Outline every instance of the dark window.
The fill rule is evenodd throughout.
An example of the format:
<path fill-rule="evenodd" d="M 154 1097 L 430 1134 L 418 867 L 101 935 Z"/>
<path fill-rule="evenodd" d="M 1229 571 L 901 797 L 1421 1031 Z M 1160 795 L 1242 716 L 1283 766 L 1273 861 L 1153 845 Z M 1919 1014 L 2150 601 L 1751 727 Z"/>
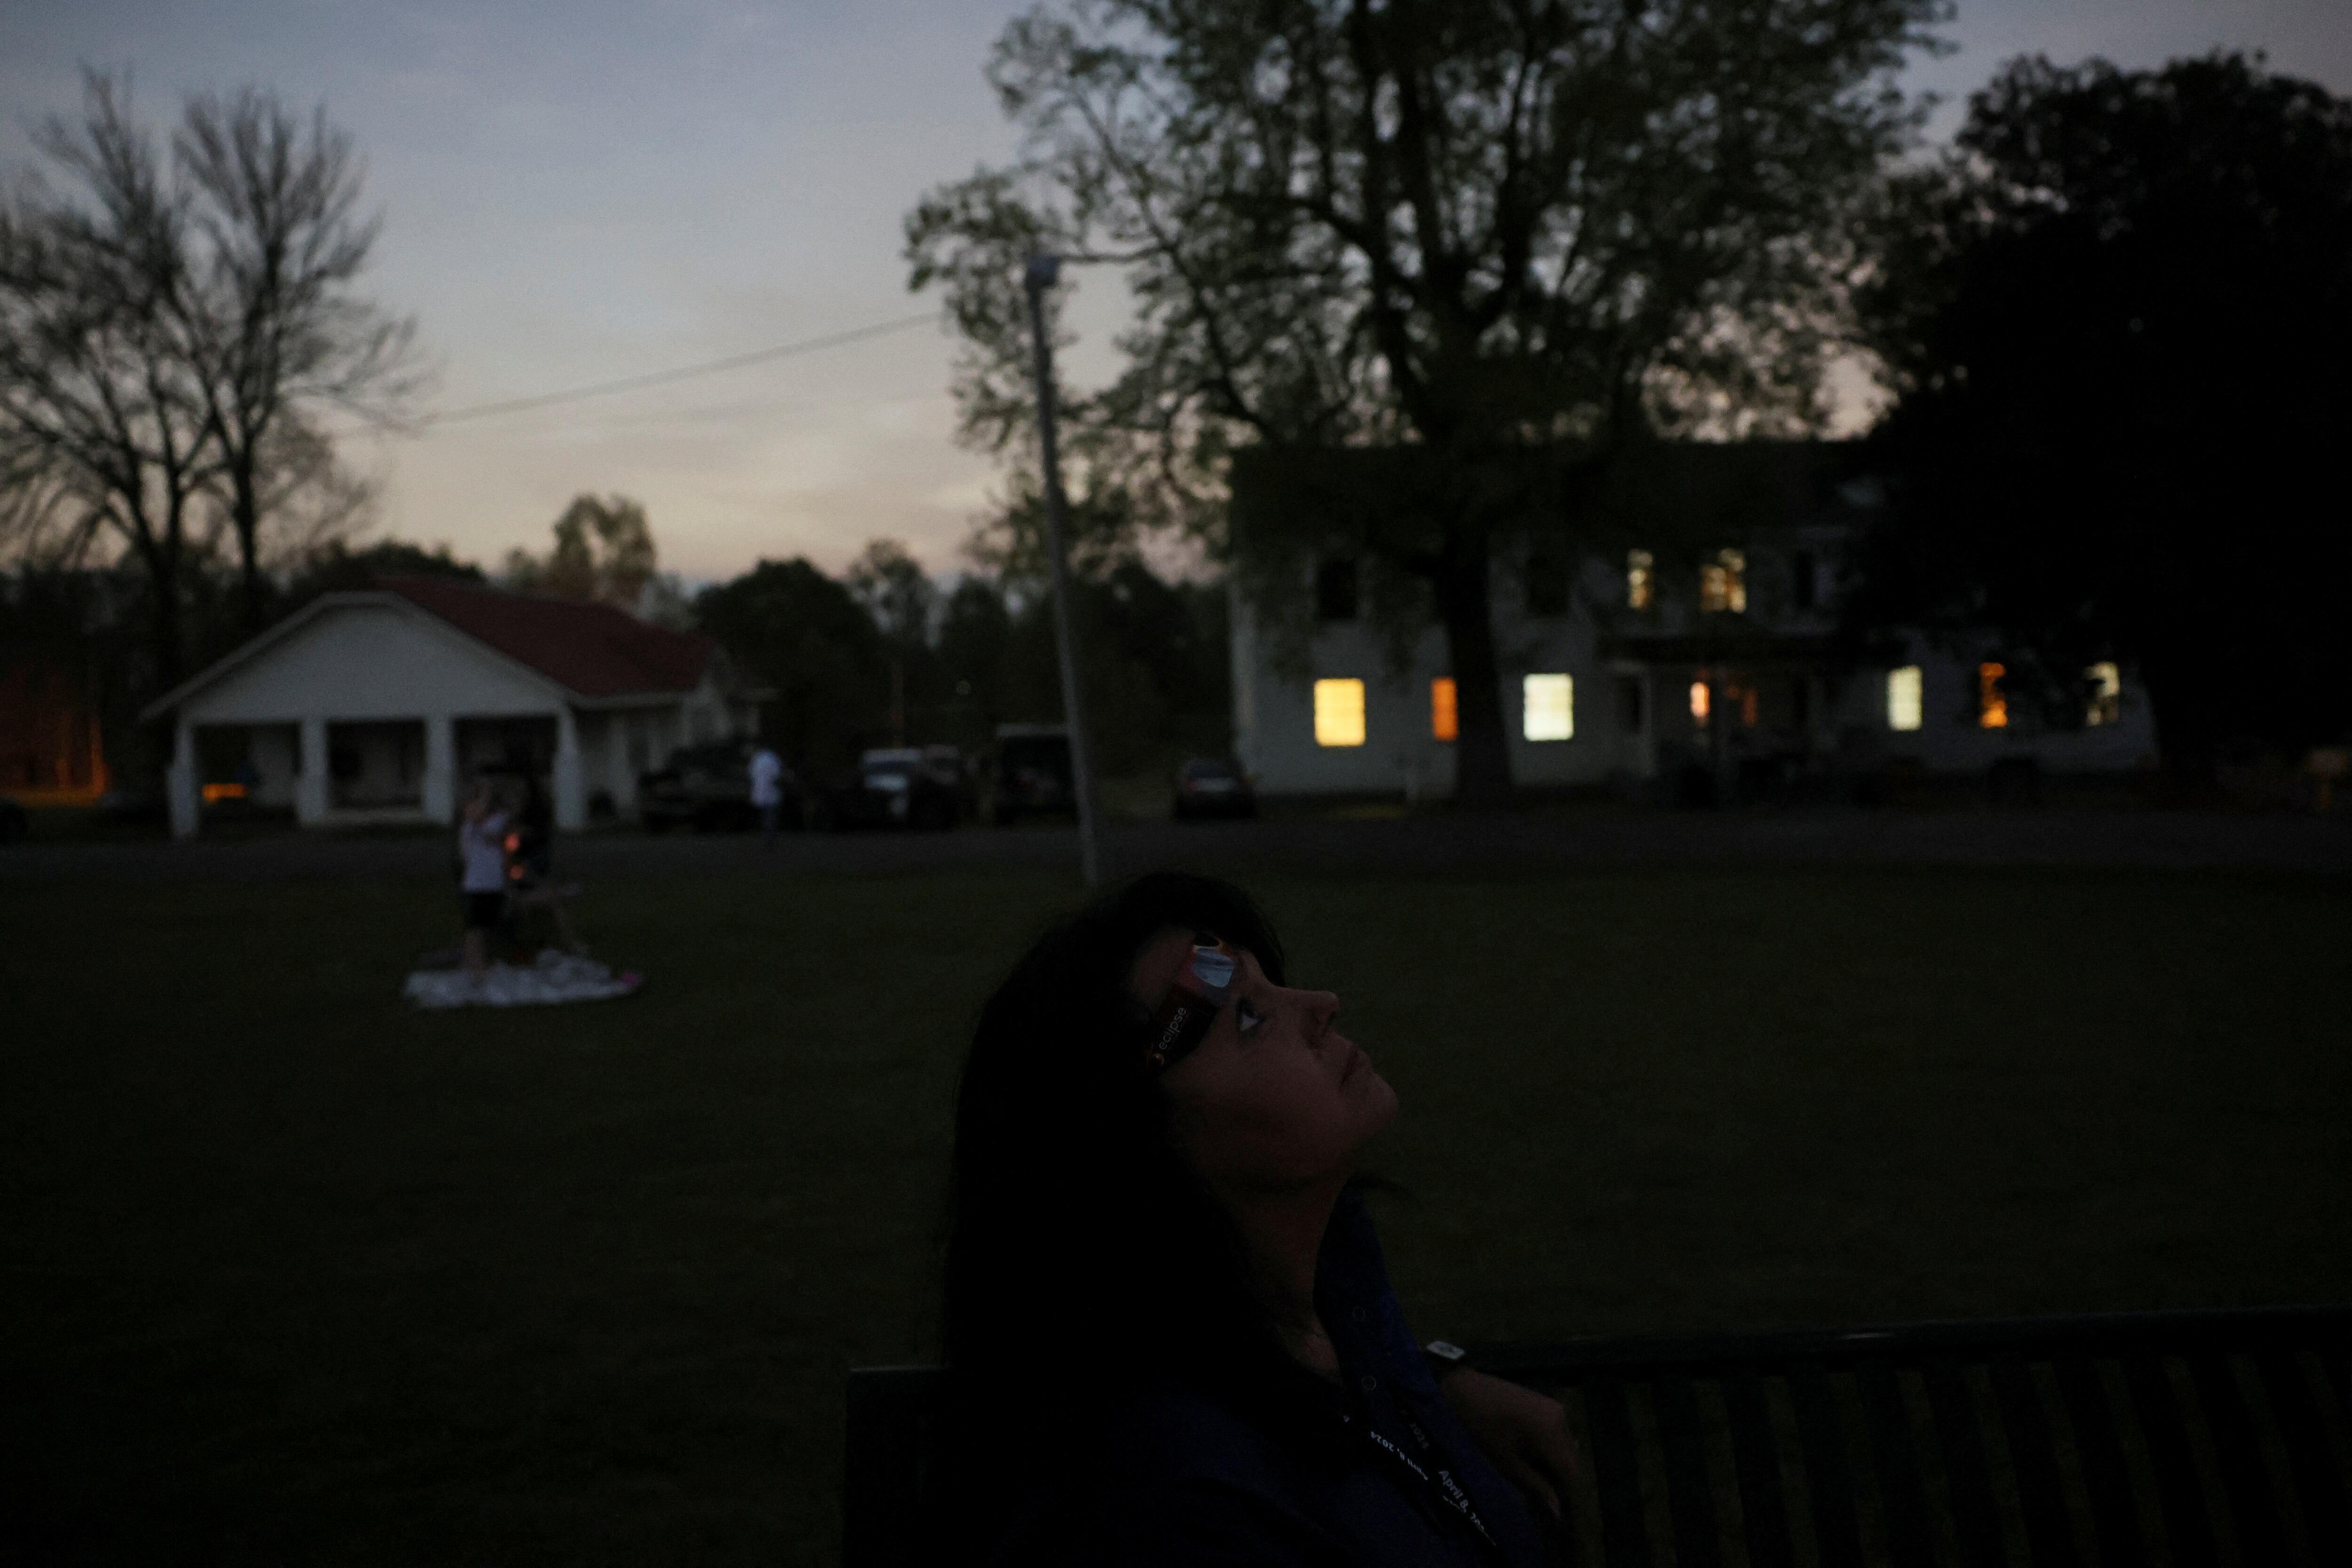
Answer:
<path fill-rule="evenodd" d="M 1358 564 L 1353 559 L 1325 560 L 1318 567 L 1316 578 L 1317 612 L 1318 619 L 1328 622 L 1355 620 L 1359 614 L 1359 582 Z"/>
<path fill-rule="evenodd" d="M 1803 675 L 1790 679 L 1790 711 L 1792 727 L 1800 731 L 1809 730 L 1811 718 L 1811 680 Z"/>
<path fill-rule="evenodd" d="M 1640 734 L 1643 729 L 1645 716 L 1644 682 L 1639 676 L 1621 676 L 1617 681 L 1618 722 L 1621 732 L 1627 734 Z"/>
<path fill-rule="evenodd" d="M 1565 561 L 1557 556 L 1539 552 L 1530 556 L 1526 566 L 1525 594 L 1526 612 L 1529 616 L 1556 616 L 1565 615 L 1569 607 L 1569 575 Z"/>
<path fill-rule="evenodd" d="M 1818 591 L 1816 557 L 1810 552 L 1797 552 L 1790 556 L 1790 563 L 1792 581 L 1791 602 L 1794 608 L 1800 611 L 1809 611 L 1817 607 Z"/>

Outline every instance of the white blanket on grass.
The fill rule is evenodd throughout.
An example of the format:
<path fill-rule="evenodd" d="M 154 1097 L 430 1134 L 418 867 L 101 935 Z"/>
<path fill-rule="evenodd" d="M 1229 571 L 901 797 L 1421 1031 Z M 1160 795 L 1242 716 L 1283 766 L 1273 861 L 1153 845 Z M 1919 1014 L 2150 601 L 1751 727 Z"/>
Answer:
<path fill-rule="evenodd" d="M 535 963 L 524 968 L 492 963 L 477 980 L 461 969 L 420 969 L 406 977 L 404 995 L 421 1009 L 444 1009 L 475 1005 L 501 1007 L 597 1001 L 631 995 L 643 983 L 635 973 L 614 973 L 607 965 L 584 957 L 548 950 L 540 953 Z"/>

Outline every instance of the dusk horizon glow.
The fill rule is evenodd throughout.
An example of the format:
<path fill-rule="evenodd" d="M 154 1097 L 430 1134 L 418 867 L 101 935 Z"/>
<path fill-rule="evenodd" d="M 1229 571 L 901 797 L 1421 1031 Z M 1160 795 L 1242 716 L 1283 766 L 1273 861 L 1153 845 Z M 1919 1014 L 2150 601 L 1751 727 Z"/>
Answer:
<path fill-rule="evenodd" d="M 514 3 L 390 6 L 258 0 L 199 12 L 148 0 L 100 0 L 75 7 L 0 5 L 0 164 L 21 175 L 40 119 L 79 112 L 83 66 L 130 74 L 141 121 L 163 132 L 186 96 L 261 85 L 300 111 L 320 103 L 368 162 L 367 201 L 384 224 L 364 290 L 390 310 L 416 316 L 424 360 L 437 372 L 420 413 L 473 412 L 408 436 L 346 437 L 346 460 L 382 486 L 373 535 L 440 543 L 493 568 L 510 547 L 545 548 L 551 523 L 577 493 L 625 494 L 646 506 L 667 569 L 702 583 L 796 554 L 837 571 L 872 537 L 898 537 L 935 574 L 962 567 L 961 544 L 1000 478 L 998 462 L 956 445 L 950 383 L 956 345 L 940 327 L 916 326 L 660 384 L 493 414 L 483 409 L 882 327 L 937 305 L 907 290 L 898 225 L 925 190 L 1011 155 L 1015 142 L 981 74 L 995 36 L 1026 5 L 877 0 L 761 8 L 710 3 L 581 7 L 559 28 Z M 1948 135 L 1966 98 L 2008 58 L 2038 51 L 2068 65 L 2095 54 L 2133 68 L 2223 47 L 2264 52 L 2272 69 L 2352 91 L 2352 34 L 2321 0 L 2257 0 L 2226 8 L 2200 0 L 1965 0 L 1946 32 L 1958 49 L 1913 65 L 1906 85 L 1943 95 L 1933 133 Z M 1108 279 L 1077 279 L 1079 345 L 1063 363 L 1074 382 L 1108 374 L 1118 293 Z"/>

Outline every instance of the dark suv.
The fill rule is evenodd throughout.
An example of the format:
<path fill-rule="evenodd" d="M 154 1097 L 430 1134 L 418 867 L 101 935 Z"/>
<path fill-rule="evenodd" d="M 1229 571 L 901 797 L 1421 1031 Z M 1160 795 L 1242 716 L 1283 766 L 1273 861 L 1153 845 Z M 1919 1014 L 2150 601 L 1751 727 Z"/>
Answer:
<path fill-rule="evenodd" d="M 1000 825 L 1010 825 L 1024 815 L 1066 812 L 1075 809 L 1074 771 L 1068 731 L 1061 724 L 1008 724 L 999 726 L 988 773 L 993 820 Z"/>
<path fill-rule="evenodd" d="M 819 826 L 830 828 L 887 826 L 943 830 L 954 826 L 962 810 L 962 781 L 953 748 L 905 748 L 871 749 L 861 755 L 857 767 L 825 792 L 814 812 Z"/>
<path fill-rule="evenodd" d="M 751 799 L 750 763 L 759 748 L 756 741 L 746 738 L 683 748 L 674 752 L 666 767 L 640 774 L 638 802 L 640 819 L 648 831 L 657 832 L 685 824 L 701 831 L 756 828 L 761 816 Z M 796 826 L 802 822 L 803 794 L 789 766 L 780 779 L 782 803 L 778 818 L 782 826 Z"/>

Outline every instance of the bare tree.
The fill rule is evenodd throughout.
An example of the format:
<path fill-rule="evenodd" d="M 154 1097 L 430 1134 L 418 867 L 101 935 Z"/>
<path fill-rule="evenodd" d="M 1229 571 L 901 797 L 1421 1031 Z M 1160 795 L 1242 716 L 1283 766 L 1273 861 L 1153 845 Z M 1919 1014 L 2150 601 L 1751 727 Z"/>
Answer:
<path fill-rule="evenodd" d="M 16 548 L 74 563 L 110 536 L 140 563 L 152 592 L 151 646 L 157 685 L 173 684 L 182 667 L 181 578 L 200 542 L 190 537 L 198 500 L 219 474 L 222 456 L 205 391 L 184 337 L 193 288 L 187 267 L 187 205 L 155 146 L 131 122 L 125 90 L 95 73 L 86 79 L 84 113 L 79 123 L 53 118 L 39 130 L 37 147 L 73 184 L 65 193 L 30 177 L 0 205 L 0 479 L 7 481 Z"/>
<path fill-rule="evenodd" d="M 354 495 L 314 429 L 298 429 L 306 412 L 331 407 L 378 421 L 394 421 L 419 380 L 412 356 L 414 321 L 392 316 L 350 291 L 377 237 L 378 221 L 359 213 L 362 170 L 348 138 L 315 110 L 306 126 L 268 93 L 250 88 L 229 100 L 201 96 L 189 101 L 173 145 L 189 191 L 191 224 L 204 243 L 190 291 L 186 339 L 195 355 L 238 556 L 247 625 L 257 627 L 265 610 L 263 522 L 273 508 L 307 495 L 331 516 Z M 292 509 L 303 521 L 319 521 L 316 505 Z"/>

